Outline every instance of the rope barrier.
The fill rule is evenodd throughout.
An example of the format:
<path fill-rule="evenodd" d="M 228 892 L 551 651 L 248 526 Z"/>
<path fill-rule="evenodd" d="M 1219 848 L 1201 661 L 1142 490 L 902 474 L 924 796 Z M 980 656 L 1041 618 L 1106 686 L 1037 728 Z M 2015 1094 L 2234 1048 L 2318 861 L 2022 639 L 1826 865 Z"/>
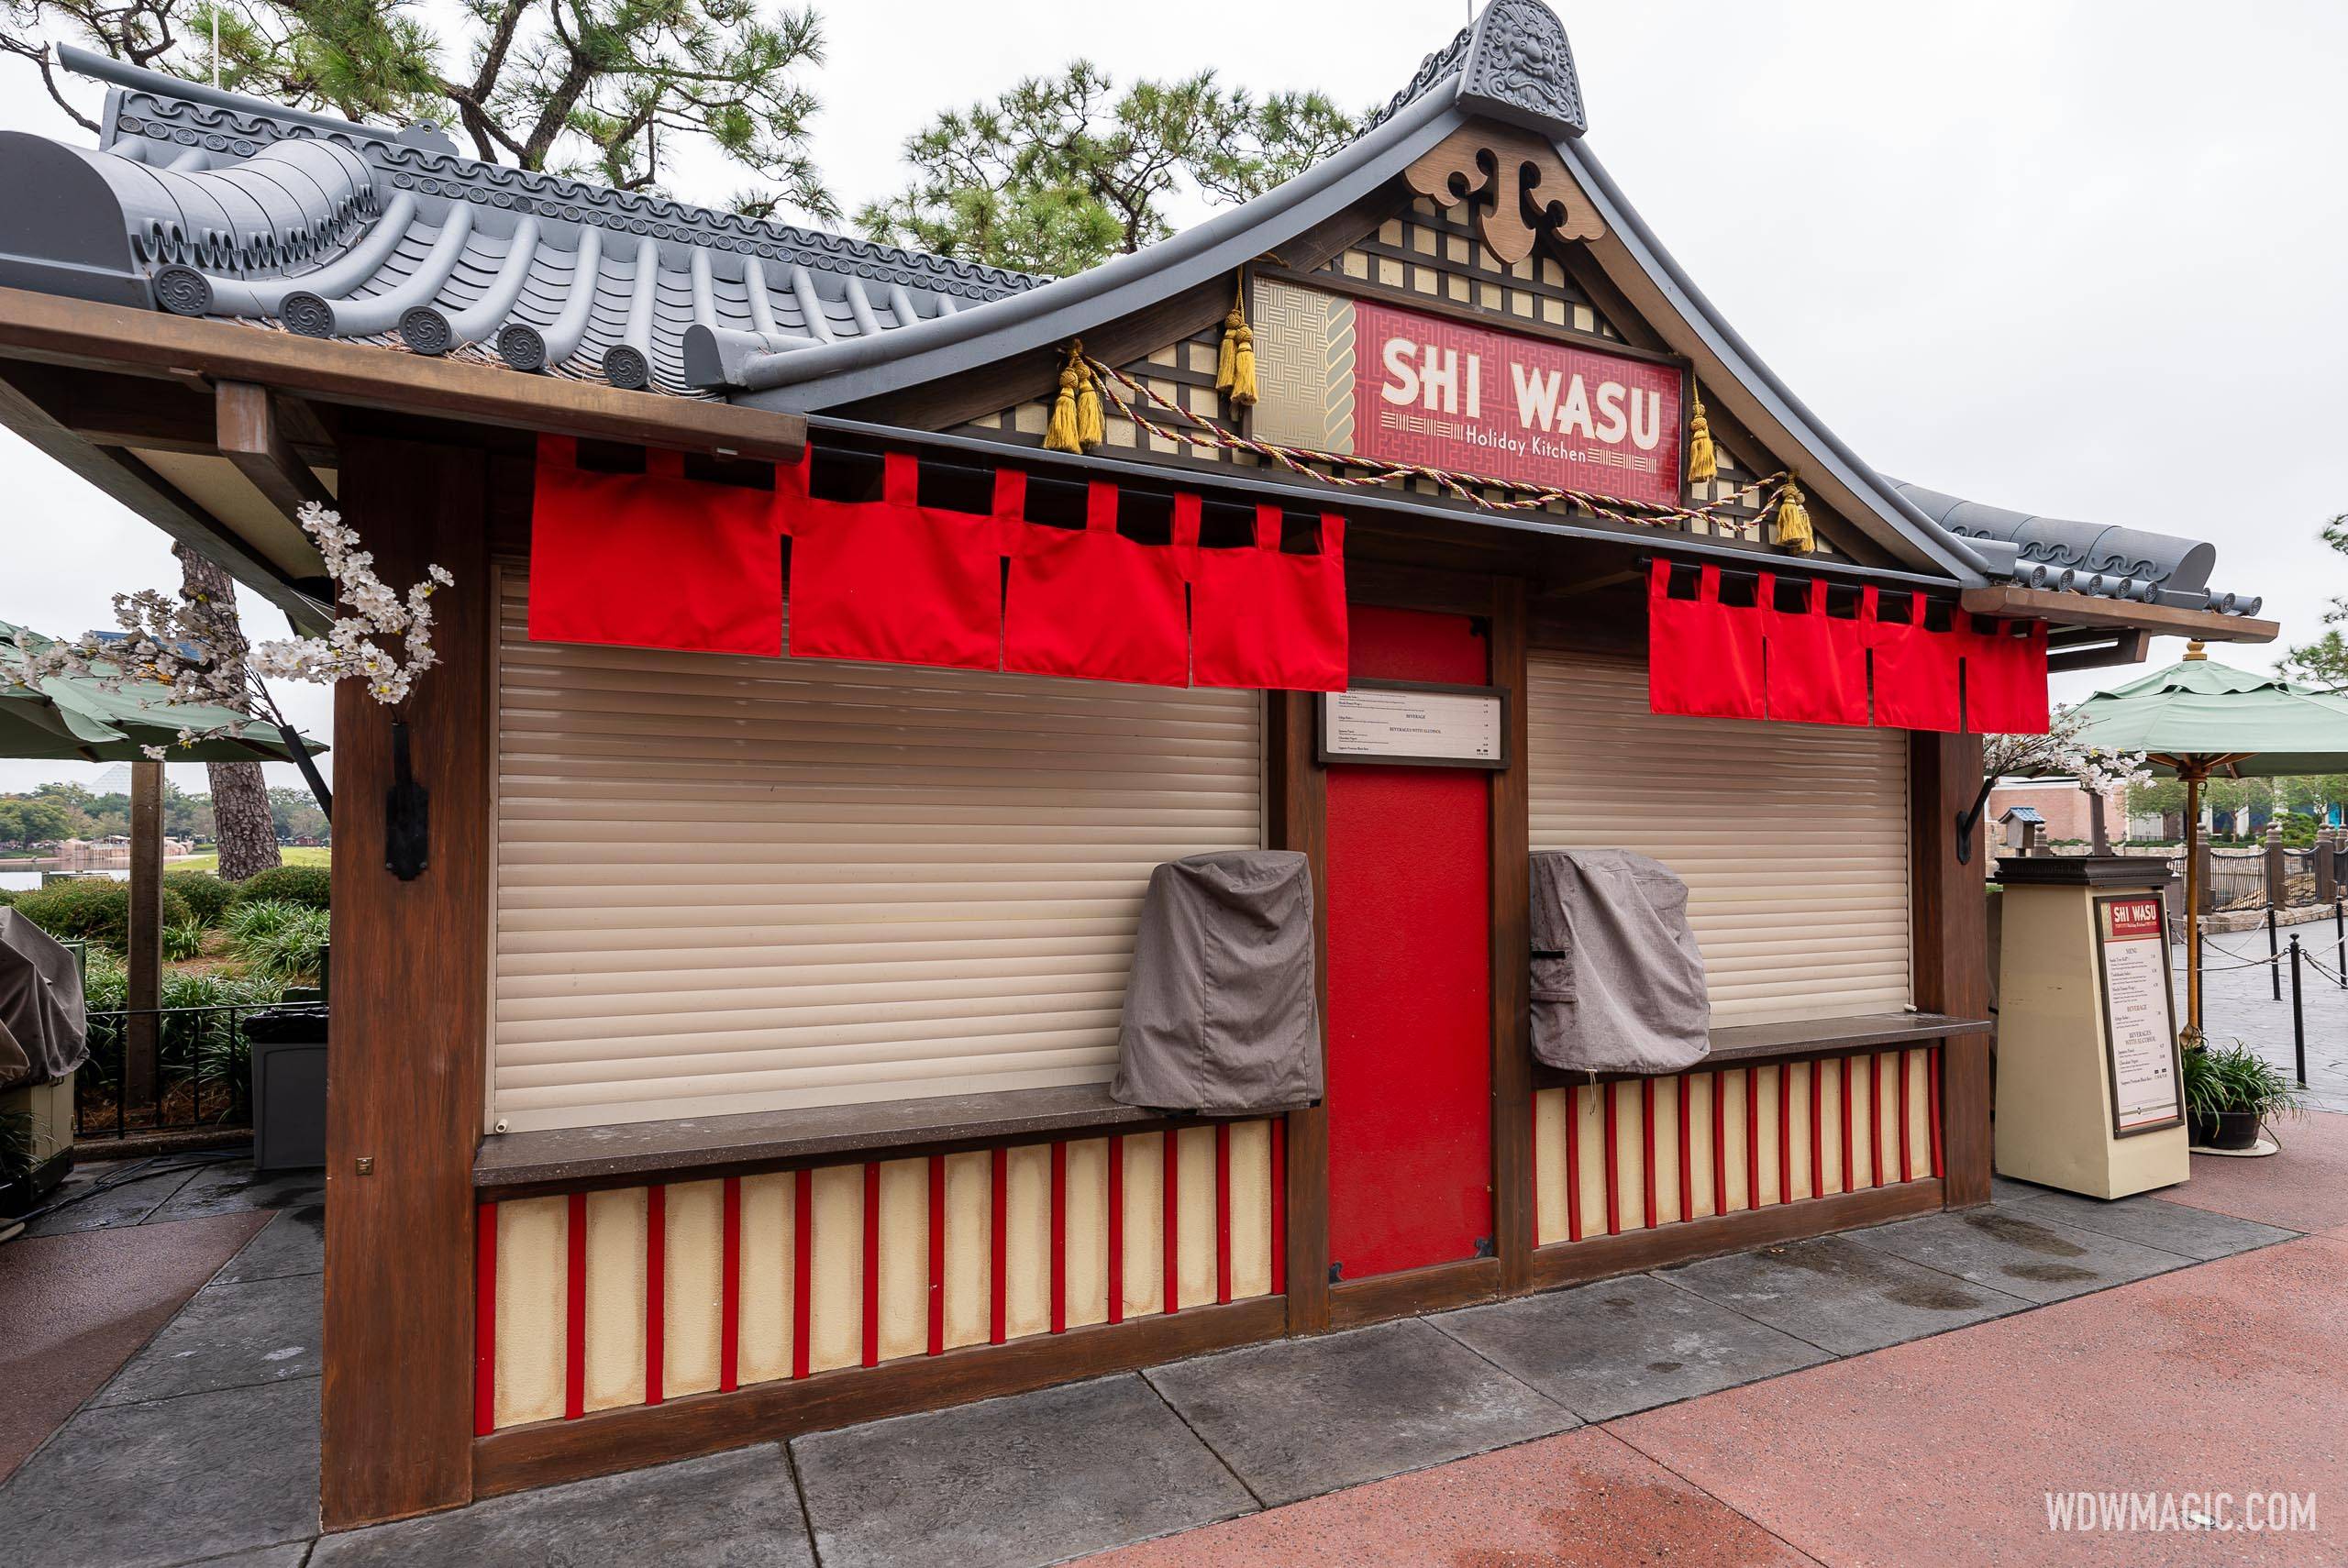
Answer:
<path fill-rule="evenodd" d="M 1640 527 L 1683 522 L 1745 527 L 1759 524 L 1786 495 L 1791 477 L 1783 471 L 1740 485 L 1729 498 L 1698 509 L 1652 503 L 1536 483 L 1456 473 L 1431 467 L 1268 442 L 1232 432 L 1175 404 L 1120 370 L 1084 357 L 1114 412 L 1156 437 L 1196 448 L 1251 453 L 1295 474 L 1343 488 L 1369 488 L 1417 478 L 1434 484 L 1455 499 L 1491 512 L 1527 512 L 1564 502 L 1604 520 Z M 1120 385 L 1192 428 L 1169 427 L 1150 419 L 1116 390 Z M 1725 510 L 1750 494 L 1762 516 L 1733 515 Z M 1365 474 L 1327 473 L 1308 465 L 1314 463 L 1372 470 Z M 1495 500 L 1480 492 L 1489 489 L 1510 491 L 1512 499 Z M 1758 499 L 1764 487 L 1775 486 L 1765 502 Z"/>

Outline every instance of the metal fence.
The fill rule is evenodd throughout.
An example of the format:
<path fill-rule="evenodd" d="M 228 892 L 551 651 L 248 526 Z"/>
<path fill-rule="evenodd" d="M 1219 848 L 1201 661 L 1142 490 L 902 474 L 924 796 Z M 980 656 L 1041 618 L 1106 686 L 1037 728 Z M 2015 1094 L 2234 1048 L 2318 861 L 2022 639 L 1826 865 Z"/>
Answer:
<path fill-rule="evenodd" d="M 118 1139 L 163 1132 L 244 1129 L 251 1125 L 249 1018 L 260 1011 L 298 1011 L 326 1018 L 325 1003 L 249 1002 L 234 1004 L 92 1010 L 88 1015 L 89 1053 L 75 1079 L 75 1137 L 80 1141 Z"/>

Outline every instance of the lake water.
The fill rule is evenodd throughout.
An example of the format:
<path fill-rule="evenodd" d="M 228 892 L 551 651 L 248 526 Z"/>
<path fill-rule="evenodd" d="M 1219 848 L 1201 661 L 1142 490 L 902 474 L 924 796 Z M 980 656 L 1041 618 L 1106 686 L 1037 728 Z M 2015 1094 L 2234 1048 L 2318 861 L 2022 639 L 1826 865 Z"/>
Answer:
<path fill-rule="evenodd" d="M 43 885 L 44 873 L 39 870 L 0 869 L 0 889 L 17 890 L 37 889 Z M 107 869 L 85 874 L 105 876 L 118 880 L 127 879 L 127 869 Z"/>

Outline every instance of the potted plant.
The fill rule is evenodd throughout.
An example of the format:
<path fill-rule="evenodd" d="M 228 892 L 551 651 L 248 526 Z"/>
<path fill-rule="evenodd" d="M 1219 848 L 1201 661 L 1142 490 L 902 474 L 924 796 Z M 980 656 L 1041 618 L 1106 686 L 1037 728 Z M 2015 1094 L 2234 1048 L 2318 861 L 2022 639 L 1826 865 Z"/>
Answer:
<path fill-rule="evenodd" d="M 2238 1041 L 2220 1045 L 2208 1045 L 2184 1053 L 2184 1086 L 2191 1143 L 2197 1147 L 2231 1152 L 2248 1151 L 2256 1145 L 2263 1124 L 2273 1116 L 2297 1113 L 2300 1103 L 2282 1072 Z"/>

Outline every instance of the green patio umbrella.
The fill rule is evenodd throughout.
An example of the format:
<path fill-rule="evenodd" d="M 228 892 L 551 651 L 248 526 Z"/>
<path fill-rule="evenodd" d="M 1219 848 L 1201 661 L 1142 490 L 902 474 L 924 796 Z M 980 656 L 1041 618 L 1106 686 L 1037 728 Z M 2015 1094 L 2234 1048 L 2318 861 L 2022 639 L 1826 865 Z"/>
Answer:
<path fill-rule="evenodd" d="M 196 762 L 298 760 L 279 728 L 220 706 L 173 702 L 167 686 L 143 684 L 113 692 L 93 679 L 50 676 L 26 679 L 27 658 L 53 641 L 26 628 L 0 621 L 0 757 L 95 761 L 142 760 L 144 746 L 164 746 L 170 761 Z M 182 746 L 176 738 L 183 728 L 202 733 L 232 723 L 239 732 Z M 314 753 L 327 748 L 307 735 L 300 735 L 303 748 Z"/>
<path fill-rule="evenodd" d="M 2196 641 L 2178 664 L 2089 698 L 2077 710 L 2085 719 L 2080 740 L 2109 752 L 2143 751 L 2153 768 L 2178 777 L 2187 786 L 2186 917 L 2188 981 L 2187 1041 L 2198 1045 L 2203 1037 L 2197 862 L 2200 786 L 2210 777 L 2277 777 L 2348 770 L 2348 699 L 2275 675 L 2248 672 L 2210 661 Z"/>

